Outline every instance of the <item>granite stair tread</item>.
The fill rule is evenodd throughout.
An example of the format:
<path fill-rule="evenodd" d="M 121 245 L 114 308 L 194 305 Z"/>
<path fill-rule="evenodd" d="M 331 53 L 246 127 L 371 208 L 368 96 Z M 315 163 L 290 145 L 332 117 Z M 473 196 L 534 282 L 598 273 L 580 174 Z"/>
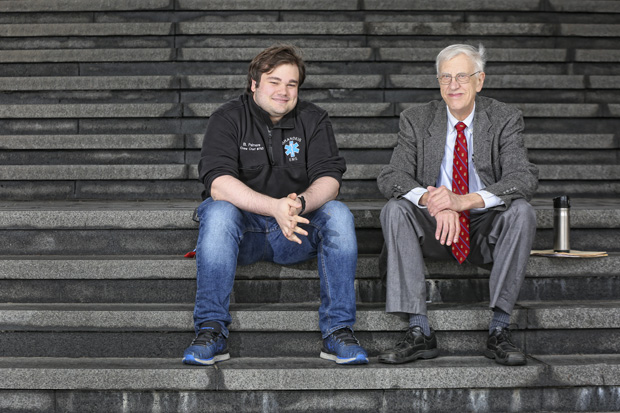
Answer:
<path fill-rule="evenodd" d="M 5 256 L 0 255 L 0 280 L 105 280 L 128 279 L 169 280 L 196 279 L 196 260 L 186 258 L 181 255 L 129 255 L 89 256 L 79 255 L 69 256 L 57 255 Z M 593 259 L 563 259 L 534 256 L 529 259 L 526 278 L 542 278 L 617 277 L 620 273 L 620 252 L 610 252 L 608 257 Z M 236 279 L 318 279 L 316 259 L 301 264 L 286 266 L 265 262 L 259 262 L 251 265 L 238 267 Z M 488 278 L 488 271 L 472 265 L 457 265 L 451 261 L 426 260 L 428 276 L 439 279 L 446 278 Z M 378 262 L 378 255 L 370 254 L 359 254 L 358 259 L 356 279 L 379 279 Z"/>
<path fill-rule="evenodd" d="M 146 164 L 101 164 L 19 165 L 0 165 L 0 176 L 3 181 L 55 181 L 98 180 L 104 181 L 115 180 L 180 180 L 196 182 L 198 178 L 198 165 L 179 163 L 148 163 Z M 614 164 L 590 165 L 591 164 L 573 165 L 569 164 L 563 165 L 546 164 L 548 165 L 538 165 L 540 173 L 539 177 L 540 181 L 568 180 L 581 181 L 615 181 L 620 180 L 620 165 Z M 367 163 L 369 164 L 348 164 L 342 180 L 376 180 L 384 164 Z"/>
<path fill-rule="evenodd" d="M 184 47 L 143 47 L 125 48 L 121 47 L 75 48 L 40 48 L 0 50 L 0 57 L 3 63 L 83 62 L 153 62 L 184 61 L 247 62 L 263 49 L 263 44 L 253 47 L 244 47 L 237 45 L 233 51 L 224 47 L 199 47 L 199 45 L 188 45 Z M 425 62 L 432 63 L 440 47 L 392 47 L 379 44 L 370 46 L 316 47 L 316 45 L 304 47 L 304 59 L 308 62 L 339 62 L 350 61 L 367 62 Z M 495 64 L 511 62 L 522 64 L 536 62 L 541 64 L 579 62 L 618 62 L 620 52 L 603 48 L 595 49 L 578 48 L 572 49 L 559 47 L 555 48 L 549 45 L 549 47 L 527 48 L 497 48 L 489 47 L 488 52 Z M 617 76 L 617 70 L 607 74 L 587 74 L 591 76 Z M 501 75 L 503 70 L 515 70 L 501 68 L 494 73 Z M 424 71 L 423 76 L 430 74 Z M 528 79 L 517 82 L 528 82 Z M 391 74 L 387 76 L 403 76 Z M 557 76 L 562 74 L 552 73 Z"/>
<path fill-rule="evenodd" d="M 250 3 L 242 0 L 177 0 L 174 5 L 177 10 L 242 11 L 263 10 L 294 10 L 313 11 L 320 10 L 327 11 L 386 10 L 386 3 L 381 0 L 367 0 L 361 3 L 356 0 L 343 0 L 336 2 L 325 0 L 317 0 L 311 4 L 291 2 L 284 0 L 261 0 Z M 173 5 L 169 0 L 148 0 L 117 2 L 98 0 L 74 0 L 70 1 L 46 0 L 21 0 L 19 1 L 4 1 L 0 8 L 1 12 L 24 12 L 99 11 L 173 10 Z M 570 13 L 586 12 L 591 13 L 620 13 L 620 6 L 612 1 L 582 0 L 551 0 L 542 4 L 537 0 L 530 0 L 517 2 L 507 1 L 483 0 L 477 3 L 475 10 L 489 12 L 525 12 L 552 11 Z M 389 10 L 398 11 L 433 11 L 438 10 L 461 11 L 472 11 L 471 5 L 464 1 L 437 0 L 431 4 L 423 2 L 414 2 L 403 0 L 389 2 Z"/>
<path fill-rule="evenodd" d="M 603 385 L 620 385 L 620 358 L 616 353 L 587 356 L 529 356 L 527 366 L 511 367 L 499 366 L 491 360 L 481 357 L 444 357 L 397 366 L 379 364 L 373 357 L 370 364 L 362 366 L 339 366 L 318 358 L 235 358 L 212 367 L 184 366 L 178 358 L 171 359 L 23 358 L 0 358 L 0 386 L 4 389 L 39 389 L 155 390 L 163 389 L 232 391 L 237 390 L 332 390 L 452 388 L 495 388 Z"/>
<path fill-rule="evenodd" d="M 69 103 L 47 104 L 8 104 L 0 105 L 0 119 L 16 119 L 39 118 L 48 119 L 81 118 L 190 118 L 198 117 L 207 119 L 222 103 Z M 517 102 L 511 104 L 521 110 L 525 118 L 555 118 L 614 119 L 620 117 L 620 103 L 525 103 Z M 364 102 L 338 102 L 330 101 L 317 104 L 327 111 L 332 118 L 357 118 L 361 119 L 393 117 L 405 110 L 424 103 Z"/>
<path fill-rule="evenodd" d="M 0 323 L 5 331 L 189 331 L 193 328 L 192 314 L 193 304 L 154 304 L 102 303 L 98 304 L 52 303 L 0 303 Z M 595 329 L 620 329 L 620 300 L 589 301 L 518 302 L 512 315 L 512 321 L 520 326 L 520 330 Z M 318 331 L 318 303 L 276 303 L 272 304 L 231 304 L 232 319 L 231 331 L 282 332 Z M 429 303 L 429 320 L 437 331 L 459 331 L 486 330 L 492 314 L 487 303 L 462 303 L 440 304 Z M 400 331 L 406 328 L 406 321 L 394 315 L 386 314 L 384 303 L 358 303 L 356 331 Z"/>
<path fill-rule="evenodd" d="M 246 82 L 246 76 L 241 74 L 232 75 L 179 75 L 89 76 L 51 76 L 5 77 L 0 78 L 0 89 L 6 91 L 20 91 L 31 90 L 35 91 L 58 90 L 117 90 L 150 89 L 156 90 L 173 88 L 190 89 L 238 89 Z M 582 89 L 586 90 L 597 89 L 617 89 L 620 84 L 620 75 L 558 74 L 522 75 L 495 73 L 485 80 L 485 89 Z M 357 75 L 337 74 L 312 74 L 307 77 L 302 90 L 326 88 L 369 89 L 381 88 L 396 89 L 437 89 L 436 76 L 432 74 L 405 75 L 395 74 L 361 74 Z"/>
<path fill-rule="evenodd" d="M 289 21 L 267 22 L 251 22 L 134 22 L 130 25 L 122 23 L 101 23 L 97 22 L 79 23 L 0 24 L 0 34 L 4 37 L 89 36 L 158 36 L 183 35 L 271 35 L 275 32 L 281 35 L 359 35 L 378 36 L 401 35 L 484 36 L 525 36 L 529 37 L 540 36 L 578 37 L 620 37 L 620 24 L 585 24 L 548 22 L 543 23 L 479 22 L 428 22 L 423 25 L 413 22 L 293 22 Z"/>
<path fill-rule="evenodd" d="M 109 150 L 130 149 L 190 149 L 199 150 L 202 146 L 203 134 L 92 134 L 88 135 L 70 134 L 62 134 L 50 135 L 46 134 L 28 135 L 0 135 L 0 150 L 68 150 L 105 149 Z M 573 150 L 596 149 L 620 149 L 620 145 L 616 141 L 614 134 L 580 133 L 524 133 L 525 146 L 530 150 L 541 149 L 569 149 Z M 397 133 L 336 133 L 336 139 L 340 149 L 392 149 L 397 143 Z"/>
<path fill-rule="evenodd" d="M 0 202 L 0 228 L 8 229 L 29 228 L 57 228 L 122 228 L 129 229 L 148 228 L 152 229 L 175 228 L 183 229 L 198 228 L 198 224 L 192 219 L 194 210 L 201 201 L 158 201 L 6 201 Z M 572 198 L 571 203 L 571 227 L 576 228 L 620 228 L 620 199 L 612 199 Z M 380 210 L 387 201 L 383 200 L 362 200 L 358 201 L 343 201 L 348 205 L 355 217 L 357 228 L 380 228 L 379 217 Z M 535 198 L 531 202 L 537 212 L 538 228 L 552 228 L 553 206 L 551 199 Z"/>

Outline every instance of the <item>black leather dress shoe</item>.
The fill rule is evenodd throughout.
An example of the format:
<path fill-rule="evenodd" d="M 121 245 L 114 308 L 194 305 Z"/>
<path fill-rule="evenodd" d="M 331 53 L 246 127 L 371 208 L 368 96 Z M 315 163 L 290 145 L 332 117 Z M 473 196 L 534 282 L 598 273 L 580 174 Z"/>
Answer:
<path fill-rule="evenodd" d="M 382 363 L 397 364 L 413 361 L 417 359 L 429 359 L 437 357 L 438 353 L 436 336 L 434 330 L 431 329 L 430 336 L 425 336 L 420 326 L 415 326 L 408 329 L 403 340 L 398 343 L 393 349 L 386 350 L 379 355 L 378 361 Z"/>
<path fill-rule="evenodd" d="M 493 332 L 489 336 L 487 342 L 487 347 L 483 354 L 487 357 L 493 359 L 499 364 L 513 366 L 526 364 L 526 356 L 520 349 L 515 346 L 511 339 L 511 333 L 509 328 L 496 327 Z"/>

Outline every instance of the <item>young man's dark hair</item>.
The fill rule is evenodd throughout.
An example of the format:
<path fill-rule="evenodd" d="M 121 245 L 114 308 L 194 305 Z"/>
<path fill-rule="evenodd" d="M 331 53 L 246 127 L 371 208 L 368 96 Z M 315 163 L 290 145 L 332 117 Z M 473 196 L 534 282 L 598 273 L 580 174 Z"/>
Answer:
<path fill-rule="evenodd" d="M 248 71 L 247 79 L 246 92 L 251 94 L 252 81 L 255 80 L 258 88 L 262 73 L 268 73 L 277 67 L 283 64 L 289 64 L 297 66 L 299 70 L 299 87 L 303 84 L 305 77 L 305 64 L 298 49 L 291 45 L 278 45 L 267 48 L 255 57 L 250 64 Z"/>

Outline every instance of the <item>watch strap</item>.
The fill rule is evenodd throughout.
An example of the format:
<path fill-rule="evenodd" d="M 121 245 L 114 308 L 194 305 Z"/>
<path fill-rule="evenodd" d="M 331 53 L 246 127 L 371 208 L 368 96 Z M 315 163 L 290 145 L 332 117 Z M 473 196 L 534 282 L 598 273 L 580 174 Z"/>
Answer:
<path fill-rule="evenodd" d="M 300 201 L 302 206 L 301 207 L 301 212 L 300 210 L 299 215 L 303 214 L 306 208 L 306 202 L 304 197 L 302 196 L 298 196 L 298 198 Z"/>

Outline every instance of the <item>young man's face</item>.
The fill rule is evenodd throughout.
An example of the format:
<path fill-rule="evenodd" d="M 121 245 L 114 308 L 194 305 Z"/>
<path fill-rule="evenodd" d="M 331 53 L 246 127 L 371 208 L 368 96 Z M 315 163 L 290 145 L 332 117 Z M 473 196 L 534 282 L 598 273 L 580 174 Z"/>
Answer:
<path fill-rule="evenodd" d="M 443 74 L 448 74 L 452 76 L 452 80 L 450 84 L 440 84 L 441 95 L 448 107 L 452 115 L 459 120 L 464 120 L 473 111 L 476 94 L 481 91 L 484 81 L 485 76 L 484 71 L 468 78 L 469 83 L 458 83 L 455 75 L 463 73 L 467 75 L 471 75 L 476 71 L 473 62 L 464 54 L 460 54 L 455 57 L 441 64 L 439 72 L 439 78 Z"/>
<path fill-rule="evenodd" d="M 255 80 L 253 80 L 251 88 L 254 100 L 258 105 L 270 115 L 271 121 L 275 124 L 285 115 L 291 111 L 295 106 L 297 102 L 299 81 L 299 68 L 295 65 L 287 64 L 283 64 L 278 66 L 270 72 L 262 74 L 258 87 Z"/>

